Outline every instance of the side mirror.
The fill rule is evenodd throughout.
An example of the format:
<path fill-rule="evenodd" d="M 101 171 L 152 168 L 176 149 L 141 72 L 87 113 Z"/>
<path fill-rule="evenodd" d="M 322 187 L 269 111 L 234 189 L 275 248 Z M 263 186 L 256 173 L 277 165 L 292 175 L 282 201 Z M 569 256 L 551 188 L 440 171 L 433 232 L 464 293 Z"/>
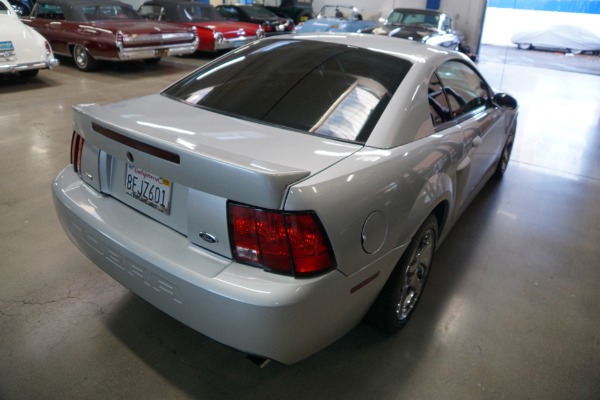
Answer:
<path fill-rule="evenodd" d="M 516 99 L 513 97 L 505 93 L 499 93 L 494 95 L 493 100 L 494 104 L 498 105 L 500 107 L 510 109 L 515 109 L 518 107 L 518 103 Z"/>

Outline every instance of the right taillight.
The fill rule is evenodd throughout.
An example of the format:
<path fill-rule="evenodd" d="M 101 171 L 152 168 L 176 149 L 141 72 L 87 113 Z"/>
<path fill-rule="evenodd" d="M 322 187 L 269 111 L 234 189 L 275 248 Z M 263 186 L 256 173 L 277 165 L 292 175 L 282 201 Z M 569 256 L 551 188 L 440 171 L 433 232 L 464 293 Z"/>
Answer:
<path fill-rule="evenodd" d="M 73 132 L 71 143 L 71 148 L 70 161 L 73 166 L 75 172 L 81 175 L 81 157 L 84 143 L 84 139 L 74 131 Z"/>
<path fill-rule="evenodd" d="M 266 210 L 233 203 L 229 203 L 228 209 L 230 228 L 230 238 L 233 257 L 238 262 L 261 267 L 268 271 L 280 273 L 299 277 L 312 275 L 329 270 L 335 266 L 335 262 L 328 240 L 316 215 L 311 212 L 286 212 Z"/>

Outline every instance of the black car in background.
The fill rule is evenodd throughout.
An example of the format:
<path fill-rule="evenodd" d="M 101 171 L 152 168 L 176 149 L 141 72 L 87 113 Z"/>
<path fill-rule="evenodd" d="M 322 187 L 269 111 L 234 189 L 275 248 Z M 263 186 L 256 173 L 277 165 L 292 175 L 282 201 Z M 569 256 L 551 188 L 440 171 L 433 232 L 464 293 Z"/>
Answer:
<path fill-rule="evenodd" d="M 390 14 L 382 25 L 371 29 L 361 31 L 364 33 L 370 33 L 417 41 L 467 53 L 471 51 L 464 45 L 464 34 L 458 31 L 454 30 L 453 21 L 449 15 L 443 12 L 431 10 L 404 8 L 396 8 Z"/>
<path fill-rule="evenodd" d="M 220 14 L 227 19 L 242 22 L 248 22 L 260 24 L 266 36 L 270 36 L 289 33 L 293 32 L 295 25 L 292 19 L 281 17 L 261 5 L 255 5 L 229 4 L 227 5 L 220 5 L 215 7 Z"/>
<path fill-rule="evenodd" d="M 15 10 L 16 13 L 20 16 L 27 16 L 31 13 L 32 7 L 32 3 L 29 2 L 29 0 L 8 0 L 8 1 Z"/>
<path fill-rule="evenodd" d="M 312 5 L 313 0 L 254 0 L 254 3 L 261 5 L 278 15 L 278 16 L 292 19 L 297 24 L 308 20 L 314 18 L 314 12 Z"/>

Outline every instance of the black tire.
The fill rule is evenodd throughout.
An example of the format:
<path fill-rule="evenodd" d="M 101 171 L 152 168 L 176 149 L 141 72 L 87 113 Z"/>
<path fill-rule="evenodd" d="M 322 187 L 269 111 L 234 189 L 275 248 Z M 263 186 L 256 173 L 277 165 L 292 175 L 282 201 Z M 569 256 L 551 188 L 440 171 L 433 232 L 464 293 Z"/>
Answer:
<path fill-rule="evenodd" d="M 154 65 L 158 64 L 161 60 L 161 58 L 159 57 L 154 58 L 144 59 L 143 62 L 148 65 Z"/>
<path fill-rule="evenodd" d="M 79 45 L 74 45 L 72 52 L 73 59 L 77 68 L 82 71 L 89 72 L 93 71 L 97 68 L 98 64 L 97 60 L 90 55 L 85 48 Z"/>
<path fill-rule="evenodd" d="M 395 333 L 405 325 L 413 314 L 426 282 L 432 263 L 438 235 L 438 221 L 434 215 L 430 215 L 417 232 L 369 311 L 365 321 L 385 333 Z"/>
<path fill-rule="evenodd" d="M 39 70 L 37 69 L 33 69 L 29 70 L 19 71 L 18 74 L 20 77 L 30 79 L 28 78 L 32 78 L 38 75 Z"/>
<path fill-rule="evenodd" d="M 501 154 L 493 176 L 498 179 L 502 178 L 504 175 L 508 165 L 512 151 L 513 146 L 515 137 L 515 133 L 516 127 L 513 127 L 508 137 Z"/>

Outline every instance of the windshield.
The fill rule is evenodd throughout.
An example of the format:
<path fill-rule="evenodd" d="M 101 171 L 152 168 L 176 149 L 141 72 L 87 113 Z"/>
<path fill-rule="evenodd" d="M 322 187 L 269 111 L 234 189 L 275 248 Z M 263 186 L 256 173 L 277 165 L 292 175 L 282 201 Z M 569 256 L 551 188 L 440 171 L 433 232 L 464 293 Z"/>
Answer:
<path fill-rule="evenodd" d="M 278 18 L 277 15 L 265 8 L 261 6 L 243 6 L 243 10 L 252 18 L 261 19 L 268 18 L 266 19 L 274 18 Z"/>
<path fill-rule="evenodd" d="M 230 53 L 171 86 L 162 94 L 195 106 L 241 118 L 284 127 L 323 136 L 364 143 L 397 88 L 412 65 L 410 62 L 387 54 L 343 45 L 304 40 L 281 39 L 260 41 L 234 52 Z"/>
<path fill-rule="evenodd" d="M 144 19 L 130 7 L 111 4 L 112 5 L 96 5 L 82 6 L 81 11 L 86 21 L 112 20 L 127 19 Z"/>
<path fill-rule="evenodd" d="M 388 24 L 395 25 L 400 25 L 417 26 L 429 28 L 437 28 L 439 22 L 440 16 L 434 14 L 418 12 L 417 10 L 412 10 L 408 11 L 393 11 L 387 19 Z"/>
<path fill-rule="evenodd" d="M 225 19 L 211 6 L 204 6 L 190 2 L 190 4 L 181 5 L 178 8 L 179 21 L 197 22 L 220 21 Z"/>
<path fill-rule="evenodd" d="M 325 6 L 321 8 L 318 17 L 321 18 L 329 18 L 346 19 L 350 19 L 355 11 L 353 7 L 341 6 Z"/>

